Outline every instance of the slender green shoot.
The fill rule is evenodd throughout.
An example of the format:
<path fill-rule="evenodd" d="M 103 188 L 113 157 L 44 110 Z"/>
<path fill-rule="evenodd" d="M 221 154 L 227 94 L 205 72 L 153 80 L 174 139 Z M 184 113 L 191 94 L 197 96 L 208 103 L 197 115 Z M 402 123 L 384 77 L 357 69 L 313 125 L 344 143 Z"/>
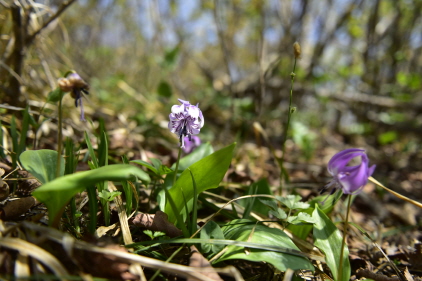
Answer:
<path fill-rule="evenodd" d="M 348 228 L 348 221 L 351 204 L 351 200 L 352 196 L 350 195 L 348 195 L 347 211 L 345 220 L 344 225 L 344 230 L 342 242 L 341 247 L 339 264 L 338 275 L 338 280 L 341 280 L 343 268 L 343 258 L 344 250 Z"/>
<path fill-rule="evenodd" d="M 196 183 L 193 175 L 191 170 L 188 168 L 192 178 L 193 190 L 193 204 L 192 217 L 190 230 L 190 234 L 192 235 L 196 232 L 197 228 L 197 209 L 198 197 Z M 193 236 L 190 237 L 193 238 Z"/>
<path fill-rule="evenodd" d="M 77 159 L 74 154 L 74 145 L 73 141 L 69 138 L 66 138 L 65 145 L 65 153 L 66 157 L 65 170 L 65 175 L 73 174 L 75 172 L 77 163 Z M 80 234 L 80 228 L 79 221 L 77 215 L 77 209 L 76 204 L 75 197 L 72 197 L 70 203 L 71 219 L 70 217 L 71 222 L 69 223 L 73 224 L 73 226 L 76 232 L 76 234 Z"/>
<path fill-rule="evenodd" d="M 61 163 L 62 143 L 62 100 L 63 96 L 61 95 L 60 94 L 58 109 L 58 125 L 57 152 L 57 160 L 56 173 L 56 177 L 57 179 L 60 175 L 61 167 Z"/>
<path fill-rule="evenodd" d="M 178 155 L 175 168 L 173 182 L 173 186 L 175 183 L 177 178 L 178 170 L 181 154 L 182 149 L 183 148 L 179 147 Z"/>
<path fill-rule="evenodd" d="M 88 197 L 89 199 L 88 203 L 89 207 L 89 216 L 90 218 L 88 224 L 88 229 L 89 233 L 94 234 L 96 230 L 97 218 L 97 208 L 98 210 L 97 196 L 96 189 L 93 187 L 89 187 L 91 188 L 87 188 Z"/>
<path fill-rule="evenodd" d="M 282 148 L 282 154 L 279 162 L 280 164 L 280 187 L 279 194 L 282 195 L 283 189 L 283 181 L 284 177 L 288 183 L 289 179 L 288 174 L 284 168 L 285 152 L 285 144 L 287 140 L 289 127 L 290 125 L 291 117 L 295 110 L 296 109 L 292 107 L 293 89 L 295 77 L 296 76 L 295 72 L 297 60 L 298 57 L 295 54 L 295 57 L 292 71 L 290 75 L 291 77 L 290 93 L 289 100 L 289 106 L 287 118 L 287 122 L 284 128 L 283 139 L 281 146 Z"/>

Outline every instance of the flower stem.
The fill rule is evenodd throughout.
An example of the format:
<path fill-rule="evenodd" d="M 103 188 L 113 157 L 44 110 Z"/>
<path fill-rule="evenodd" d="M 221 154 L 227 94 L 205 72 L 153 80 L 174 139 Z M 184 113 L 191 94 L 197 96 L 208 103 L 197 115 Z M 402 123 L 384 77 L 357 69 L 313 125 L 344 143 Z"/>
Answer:
<path fill-rule="evenodd" d="M 288 182 L 288 176 L 284 169 L 285 148 L 285 144 L 287 140 L 288 129 L 289 129 L 291 117 L 292 113 L 293 113 L 292 106 L 293 89 L 295 76 L 296 76 L 295 71 L 297 61 L 297 57 L 295 57 L 294 62 L 293 69 L 291 73 L 291 85 L 290 90 L 289 105 L 288 116 L 286 125 L 284 129 L 284 136 L 281 146 L 282 144 L 282 154 L 279 162 L 280 164 L 280 195 L 282 195 L 283 187 L 283 177 L 286 173 L 286 178 Z"/>
<path fill-rule="evenodd" d="M 61 167 L 61 163 L 62 143 L 62 95 L 60 95 L 59 103 L 58 108 L 58 136 L 57 153 L 56 172 L 56 177 L 57 179 L 60 175 Z"/>
<path fill-rule="evenodd" d="M 338 276 L 337 280 L 341 281 L 343 267 L 343 263 L 344 257 L 343 259 L 344 252 L 345 242 L 346 244 L 346 239 L 348 228 L 348 221 L 350 210 L 351 204 L 351 200 L 352 196 L 350 195 L 348 195 L 347 211 L 344 226 L 344 230 L 342 242 L 341 247 L 339 265 L 338 272 Z"/>
<path fill-rule="evenodd" d="M 173 181 L 173 185 L 175 184 L 177 176 L 179 164 L 180 159 L 181 155 L 182 148 L 180 146 L 179 148 L 178 155 L 175 169 Z"/>

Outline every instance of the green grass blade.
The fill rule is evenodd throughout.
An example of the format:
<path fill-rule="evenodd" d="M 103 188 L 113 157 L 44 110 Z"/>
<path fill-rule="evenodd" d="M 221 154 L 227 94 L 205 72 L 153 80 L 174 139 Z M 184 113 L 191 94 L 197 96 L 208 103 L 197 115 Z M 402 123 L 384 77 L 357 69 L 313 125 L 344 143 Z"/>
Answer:
<path fill-rule="evenodd" d="M 0 156 L 2 159 L 6 158 L 6 155 L 4 150 L 3 137 L 3 128 L 1 120 L 0 121 Z"/>
<path fill-rule="evenodd" d="M 13 150 L 11 154 L 12 162 L 12 168 L 16 168 L 17 163 L 18 151 L 18 135 L 17 131 L 16 124 L 15 116 L 12 116 L 11 122 L 11 126 L 10 128 L 11 132 L 12 144 Z"/>
<path fill-rule="evenodd" d="M 27 130 L 28 132 L 29 126 L 30 117 L 29 112 L 29 107 L 28 107 L 24 110 L 23 117 L 22 125 L 19 143 L 17 153 L 18 154 L 17 156 L 19 157 L 21 153 L 25 150 L 26 146 Z"/>
<path fill-rule="evenodd" d="M 87 188 L 88 198 L 89 198 L 88 202 L 89 208 L 89 216 L 90 218 L 88 224 L 88 229 L 89 233 L 94 234 L 96 229 L 97 219 L 97 212 L 98 208 L 97 197 L 96 189 L 92 187 L 91 188 Z"/>
<path fill-rule="evenodd" d="M 132 188 L 131 187 L 127 181 L 122 181 L 121 183 L 125 194 L 126 202 L 126 212 L 129 216 L 132 210 L 133 192 Z M 123 155 L 122 158 L 122 163 L 125 164 L 129 164 L 129 161 L 126 155 Z M 136 207 L 137 209 L 137 206 Z"/>
<path fill-rule="evenodd" d="M 324 257 L 312 254 L 305 253 L 298 250 L 280 246 L 242 241 L 231 240 L 225 239 L 214 239 L 192 238 L 174 238 L 176 239 L 158 240 L 137 242 L 132 244 L 124 245 L 128 248 L 133 248 L 139 246 L 147 246 L 145 245 L 158 246 L 164 244 L 204 244 L 211 244 L 242 247 L 261 250 L 264 251 L 269 251 L 287 254 L 289 255 L 312 259 L 321 262 L 325 262 Z"/>
<path fill-rule="evenodd" d="M 197 209 L 198 197 L 196 184 L 195 179 L 190 169 L 188 167 L 188 171 L 190 172 L 192 178 L 193 192 L 193 203 L 192 218 L 191 223 L 190 234 L 192 235 L 196 232 L 197 228 Z"/>
<path fill-rule="evenodd" d="M 95 168 L 98 168 L 99 166 L 98 160 L 95 154 L 95 152 L 93 148 L 92 144 L 88 135 L 86 131 L 85 133 L 85 140 L 88 147 L 88 150 Z"/>

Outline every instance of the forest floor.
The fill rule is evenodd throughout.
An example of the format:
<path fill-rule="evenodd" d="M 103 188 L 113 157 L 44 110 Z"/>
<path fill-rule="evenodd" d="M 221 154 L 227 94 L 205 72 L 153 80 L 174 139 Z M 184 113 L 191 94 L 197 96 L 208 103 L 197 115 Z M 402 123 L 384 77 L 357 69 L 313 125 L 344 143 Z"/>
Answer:
<path fill-rule="evenodd" d="M 0 273 L 6 280 L 40 270 L 34 260 L 42 256 L 41 262 L 49 268 L 42 277 L 33 277 L 37 280 L 58 280 L 53 276 L 65 271 L 77 280 L 138 280 L 140 275 L 142 260 L 130 260 L 125 254 L 128 250 L 121 246 L 123 232 L 118 226 L 119 218 L 117 214 L 116 206 L 112 205 L 111 227 L 102 226 L 102 212 L 98 213 L 98 228 L 102 234 L 99 239 L 83 231 L 75 241 L 71 228 L 64 218 L 60 227 L 60 231 L 46 227 L 46 207 L 42 204 L 38 204 L 29 194 L 38 184 L 21 170 L 16 193 L 3 199 L 0 209 L 1 221 L 0 230 L 4 239 L 0 244 L 2 250 L 0 254 Z M 372 241 L 356 227 L 349 227 L 347 242 L 350 252 L 349 256 L 352 270 L 352 280 L 372 279 L 376 281 L 411 280 L 422 280 L 422 210 L 369 182 L 361 194 L 355 197 L 350 214 L 349 221 L 363 229 L 371 237 Z M 278 192 L 279 180 L 279 170 L 269 148 L 251 143 L 244 143 L 238 146 L 231 165 L 222 183 L 223 188 L 219 188 L 220 195 L 230 199 L 243 195 L 247 186 L 263 178 L 267 179 L 274 193 Z M 378 164 L 374 177 L 388 187 L 403 195 L 418 201 L 422 198 L 422 154 L 408 154 L 397 151 L 393 146 L 384 146 L 380 152 L 370 148 L 368 152 L 372 163 Z M 332 148 L 328 149 L 319 149 L 311 160 L 305 162 L 296 146 L 291 145 L 287 147 L 285 165 L 290 177 L 290 182 L 285 185 L 284 193 L 298 193 L 305 201 L 319 195 L 319 191 L 330 179 L 326 169 L 327 162 L 337 150 Z M 218 264 L 218 267 L 234 266 L 242 275 L 245 280 L 290 280 L 286 273 L 278 271 L 268 263 L 236 260 Z M 136 143 L 115 134 L 110 137 L 110 150 L 117 154 L 136 151 L 131 157 L 135 159 L 154 157 L 160 159 L 169 166 L 175 161 L 176 155 L 172 153 L 155 154 L 148 149 L 137 147 Z M 207 266 L 207 260 L 194 248 L 185 246 L 173 259 L 180 265 L 199 266 Z M 152 266 L 142 268 L 147 280 L 160 268 L 164 270 L 157 280 L 178 280 L 186 276 L 186 268 L 166 268 Z M 304 280 L 330 280 L 329 271 L 324 264 L 315 262 L 316 272 L 297 272 Z M 150 191 L 145 190 L 140 192 L 139 211 L 149 213 L 156 207 L 154 202 L 149 199 Z M 334 222 L 340 222 L 344 220 L 346 209 L 344 201 L 339 201 L 330 216 Z M 133 242 L 144 240 L 145 236 L 136 224 L 130 223 L 129 227 Z M 168 256 L 179 247 L 174 244 L 156 252 L 158 259 Z M 199 224 L 216 211 L 204 207 L 199 210 L 198 218 Z M 225 280 L 239 280 L 235 274 L 225 272 L 219 275 Z M 22 245 L 7 244 L 10 237 L 22 237 Z M 6 173 L 10 172 L 10 163 L 4 162 L 0 165 Z M 80 161 L 77 170 L 87 170 L 88 166 Z M 398 277 L 391 263 L 395 265 L 403 275 Z M 221 280 L 217 275 L 209 274 L 209 280 Z M 17 182 L 12 179 L 5 182 L 12 186 Z M 86 194 L 82 193 L 79 199 L 83 200 Z M 34 244 L 38 245 L 37 249 L 31 248 Z M 86 207 L 80 211 L 88 212 Z M 61 264 L 53 263 L 57 259 Z M 161 149 L 153 148 L 155 152 Z"/>

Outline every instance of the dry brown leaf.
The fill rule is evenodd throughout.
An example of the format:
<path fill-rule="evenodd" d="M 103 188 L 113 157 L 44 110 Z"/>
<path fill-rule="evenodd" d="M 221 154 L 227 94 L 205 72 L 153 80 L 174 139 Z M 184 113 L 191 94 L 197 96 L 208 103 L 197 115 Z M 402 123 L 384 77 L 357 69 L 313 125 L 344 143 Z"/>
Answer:
<path fill-rule="evenodd" d="M 0 219 L 7 221 L 8 220 L 12 220 L 17 218 L 21 215 L 26 213 L 29 209 L 36 205 L 37 203 L 36 199 L 34 197 L 30 196 L 31 197 L 26 197 L 15 200 L 9 202 L 2 208 L 0 208 Z"/>
<path fill-rule="evenodd" d="M 404 275 L 407 280 L 408 281 L 414 281 L 414 280 L 407 267 L 406 267 L 404 271 Z"/>
<path fill-rule="evenodd" d="M 166 233 L 166 235 L 173 238 L 182 235 L 182 231 L 168 221 L 168 217 L 167 214 L 161 211 L 157 211 L 156 214 L 149 214 L 139 213 L 130 221 L 133 225 L 145 228 L 152 231 L 160 231 Z"/>
<path fill-rule="evenodd" d="M 214 280 L 219 281 L 223 281 L 218 274 L 211 265 L 209 261 L 203 257 L 203 256 L 194 245 L 190 246 L 190 247 L 192 254 L 189 261 L 189 266 L 193 267 L 197 267 L 208 268 L 210 272 L 206 272 L 202 273 L 204 275 Z M 192 278 L 188 278 L 187 281 L 195 281 L 198 279 Z"/>

